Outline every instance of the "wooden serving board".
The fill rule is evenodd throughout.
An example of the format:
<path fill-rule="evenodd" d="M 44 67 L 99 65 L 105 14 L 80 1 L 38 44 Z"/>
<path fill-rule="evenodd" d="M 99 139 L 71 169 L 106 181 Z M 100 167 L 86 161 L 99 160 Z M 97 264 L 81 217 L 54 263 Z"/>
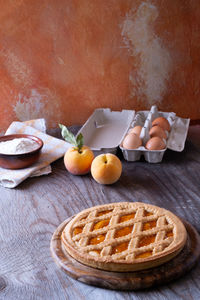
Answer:
<path fill-rule="evenodd" d="M 200 256 L 200 237 L 198 233 L 192 225 L 185 221 L 183 221 L 188 234 L 188 238 L 185 246 L 181 252 L 174 258 L 170 261 L 160 266 L 142 271 L 128 272 L 113 272 L 105 271 L 86 266 L 80 263 L 74 259 L 62 249 L 61 234 L 65 226 L 71 219 L 71 218 L 64 221 L 56 230 L 52 237 L 50 248 L 52 256 L 58 266 L 70 276 L 77 280 L 87 284 L 109 289 L 122 290 L 137 290 L 165 284 L 184 275 L 187 272 L 196 264 Z"/>

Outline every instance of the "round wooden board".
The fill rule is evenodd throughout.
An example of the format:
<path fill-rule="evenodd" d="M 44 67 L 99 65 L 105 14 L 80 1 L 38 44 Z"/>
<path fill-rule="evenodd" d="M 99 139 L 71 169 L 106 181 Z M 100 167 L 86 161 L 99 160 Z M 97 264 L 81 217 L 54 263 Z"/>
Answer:
<path fill-rule="evenodd" d="M 52 236 L 50 248 L 52 256 L 58 266 L 66 272 L 70 276 L 77 280 L 87 284 L 109 289 L 122 290 L 137 290 L 165 284 L 183 275 L 187 272 L 196 264 L 199 259 L 200 253 L 200 236 L 192 225 L 185 221 L 183 221 L 188 234 L 188 238 L 185 246 L 181 252 L 174 258 L 170 261 L 160 266 L 142 271 L 130 272 L 109 272 L 89 267 L 80 263 L 74 259 L 62 249 L 61 234 L 64 228 L 71 219 L 70 218 L 61 223 Z"/>

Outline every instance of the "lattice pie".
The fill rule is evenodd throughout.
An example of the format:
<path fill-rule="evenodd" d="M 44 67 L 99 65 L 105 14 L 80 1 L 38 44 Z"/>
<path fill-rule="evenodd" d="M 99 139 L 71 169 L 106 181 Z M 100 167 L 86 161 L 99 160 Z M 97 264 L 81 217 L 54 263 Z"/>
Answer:
<path fill-rule="evenodd" d="M 78 261 L 86 265 L 105 270 L 122 272 L 140 270 L 154 267 L 170 260 L 180 252 L 186 242 L 187 236 L 186 230 L 179 218 L 172 213 L 164 209 L 149 204 L 141 203 L 122 202 L 98 206 L 87 209 L 79 213 L 67 224 L 62 233 L 62 243 L 63 249 Z"/>

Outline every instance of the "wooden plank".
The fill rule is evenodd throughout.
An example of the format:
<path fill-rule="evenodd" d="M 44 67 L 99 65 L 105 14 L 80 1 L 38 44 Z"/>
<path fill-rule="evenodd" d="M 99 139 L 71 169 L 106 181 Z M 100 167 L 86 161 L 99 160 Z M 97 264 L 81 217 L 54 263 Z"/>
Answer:
<path fill-rule="evenodd" d="M 62 158 L 52 165 L 53 171 L 51 175 L 28 179 L 15 189 L 7 189 L 0 186 L 0 210 L 1 214 L 0 231 L 0 263 L 1 267 L 0 280 L 0 299 L 12 300 L 23 299 L 104 299 L 143 299 L 199 299 L 200 291 L 200 270 L 199 265 L 184 277 L 170 284 L 147 291 L 131 292 L 125 292 L 111 291 L 86 285 L 72 279 L 58 268 L 51 257 L 49 247 L 52 234 L 61 222 L 83 209 L 94 205 L 122 201 L 142 201 L 163 207 L 170 210 L 190 223 L 200 232 L 199 212 L 200 208 L 200 145 L 194 141 L 200 136 L 200 128 L 195 133 L 192 129 L 192 135 L 189 134 L 184 151 L 180 153 L 173 152 L 168 150 L 165 154 L 163 162 L 159 164 L 149 164 L 143 161 L 131 163 L 123 161 L 123 172 L 121 178 L 116 184 L 109 186 L 102 186 L 95 182 L 90 175 L 80 176 L 73 176 L 65 170 Z"/>

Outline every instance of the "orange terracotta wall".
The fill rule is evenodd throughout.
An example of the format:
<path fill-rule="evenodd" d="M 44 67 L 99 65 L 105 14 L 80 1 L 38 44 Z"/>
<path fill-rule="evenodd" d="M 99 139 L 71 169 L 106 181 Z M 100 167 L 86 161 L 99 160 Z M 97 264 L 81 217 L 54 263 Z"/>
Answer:
<path fill-rule="evenodd" d="M 179 116 L 200 119 L 200 11 L 200 1 L 184 0 L 163 1 L 159 0 L 50 0 L 20 0 L 6 1 L 2 0 L 0 14 L 0 132 L 4 131 L 12 120 L 25 120 L 44 117 L 49 127 L 56 127 L 59 122 L 69 125 L 83 123 L 96 107 L 110 107 L 114 110 L 129 109 L 141 110 L 150 108 L 152 104 L 157 104 L 160 110 L 176 112 Z"/>

